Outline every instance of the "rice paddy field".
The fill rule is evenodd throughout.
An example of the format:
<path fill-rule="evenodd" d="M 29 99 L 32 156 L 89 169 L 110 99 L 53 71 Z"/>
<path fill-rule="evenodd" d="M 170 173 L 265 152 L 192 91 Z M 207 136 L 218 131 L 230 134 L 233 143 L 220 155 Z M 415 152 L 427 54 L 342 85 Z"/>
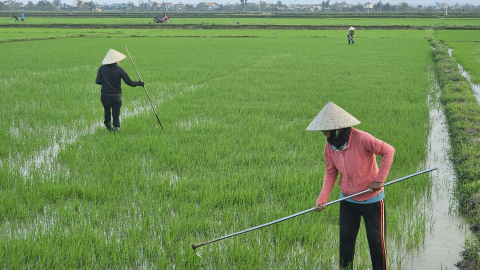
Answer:
<path fill-rule="evenodd" d="M 347 46 L 346 31 L 326 30 L 144 30 L 0 28 L 0 48 L 3 53 L 0 71 L 0 139 L 0 260 L 3 268 L 129 269 L 335 269 L 338 261 L 338 205 L 332 205 L 320 213 L 311 213 L 265 228 L 198 248 L 201 258 L 191 249 L 192 245 L 271 221 L 313 207 L 321 189 L 324 171 L 323 148 L 326 141 L 322 133 L 305 131 L 306 127 L 327 102 L 331 101 L 344 108 L 362 122 L 358 127 L 395 146 L 396 154 L 388 181 L 425 169 L 426 141 L 430 130 L 427 98 L 432 90 L 432 50 L 427 39 L 433 33 L 425 30 L 368 30 L 357 34 L 355 46 Z M 427 230 L 418 198 L 428 196 L 431 187 L 428 174 L 386 187 L 387 227 L 389 266 L 403 270 L 403 258 L 419 249 Z M 103 110 L 100 100 L 100 87 L 94 83 L 97 71 L 110 47 L 125 54 L 128 47 L 165 129 L 159 127 L 144 90 L 123 85 L 123 102 L 120 134 L 109 133 L 103 126 Z M 371 263 L 363 226 L 357 242 L 356 269 L 367 269 Z M 120 63 L 134 81 L 138 79 L 128 57 Z M 339 190 L 337 185 L 329 199 L 338 199 Z"/>

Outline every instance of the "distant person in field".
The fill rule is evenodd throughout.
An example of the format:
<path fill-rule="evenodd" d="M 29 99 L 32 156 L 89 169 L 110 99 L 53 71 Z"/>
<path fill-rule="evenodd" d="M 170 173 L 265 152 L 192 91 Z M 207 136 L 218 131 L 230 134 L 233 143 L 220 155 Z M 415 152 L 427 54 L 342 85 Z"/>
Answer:
<path fill-rule="evenodd" d="M 19 21 L 17 16 L 16 16 L 14 13 L 12 18 L 16 19 L 15 20 L 15 22 L 18 22 Z"/>
<path fill-rule="evenodd" d="M 169 19 L 167 15 L 166 14 L 165 12 L 164 14 L 163 21 L 164 23 Z"/>
<path fill-rule="evenodd" d="M 101 66 L 98 71 L 95 83 L 102 86 L 101 89 L 101 99 L 104 109 L 104 123 L 108 131 L 116 132 L 120 131 L 120 122 L 119 117 L 122 104 L 122 96 L 121 81 L 122 79 L 128 85 L 132 87 L 140 86 L 144 86 L 144 81 L 132 81 L 124 70 L 117 64 L 127 56 L 115 50 L 110 49 L 104 59 Z M 113 127 L 112 124 L 112 115 L 113 117 Z"/>
<path fill-rule="evenodd" d="M 385 239 L 386 231 L 386 216 L 383 185 L 388 175 L 393 162 L 395 150 L 391 145 L 378 139 L 366 132 L 354 128 L 352 127 L 361 123 L 356 118 L 332 102 L 328 102 L 325 106 L 313 120 L 306 129 L 310 131 L 321 131 L 327 139 L 323 152 L 326 166 L 322 188 L 314 208 L 316 212 L 323 211 L 339 174 L 340 199 L 369 189 L 369 192 L 341 201 L 339 209 L 339 232 L 340 270 L 353 269 L 356 239 L 358 234 L 362 217 L 364 222 L 368 241 L 372 265 L 372 270 L 387 270 L 387 264 Z M 382 156 L 379 169 L 376 160 L 376 155 Z"/>
<path fill-rule="evenodd" d="M 21 15 L 21 22 L 24 22 L 25 20 L 25 16 L 23 12 Z"/>
<path fill-rule="evenodd" d="M 349 29 L 347 36 L 348 40 L 348 44 L 352 43 L 353 46 L 354 44 L 354 38 L 353 40 L 354 32 L 355 28 L 351 26 Z"/>

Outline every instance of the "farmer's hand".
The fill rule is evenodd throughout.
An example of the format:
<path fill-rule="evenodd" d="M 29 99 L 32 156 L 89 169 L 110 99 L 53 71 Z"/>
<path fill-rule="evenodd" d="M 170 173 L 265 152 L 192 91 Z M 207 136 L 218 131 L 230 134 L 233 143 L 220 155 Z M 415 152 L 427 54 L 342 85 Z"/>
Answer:
<path fill-rule="evenodd" d="M 143 87 L 144 86 L 144 82 L 143 81 L 139 81 L 137 84 L 138 86 L 142 86 Z"/>
<path fill-rule="evenodd" d="M 314 210 L 317 212 L 320 212 L 325 209 L 325 205 L 323 204 L 318 204 L 318 202 L 315 206 Z"/>
<path fill-rule="evenodd" d="M 382 183 L 375 181 L 374 181 L 370 187 L 371 191 L 374 192 L 381 190 L 382 186 L 383 188 L 383 183 Z"/>

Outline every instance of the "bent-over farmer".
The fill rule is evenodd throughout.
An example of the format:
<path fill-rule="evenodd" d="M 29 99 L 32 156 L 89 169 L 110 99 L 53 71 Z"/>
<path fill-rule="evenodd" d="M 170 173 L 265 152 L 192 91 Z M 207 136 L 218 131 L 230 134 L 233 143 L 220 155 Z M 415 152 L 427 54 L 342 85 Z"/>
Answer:
<path fill-rule="evenodd" d="M 386 228 L 386 217 L 383 186 L 392 164 L 395 150 L 392 146 L 365 132 L 352 127 L 361 123 L 357 119 L 334 103 L 329 101 L 314 119 L 306 129 L 310 131 L 321 131 L 327 138 L 324 150 L 324 154 L 326 165 L 323 187 L 315 205 L 315 211 L 319 212 L 323 210 L 336 181 L 339 171 L 340 173 L 339 185 L 341 190 L 340 197 L 342 198 L 371 188 L 371 191 L 340 202 L 340 213 L 339 217 L 340 233 L 340 269 L 353 269 L 353 263 L 355 251 L 355 244 L 362 216 L 365 224 L 372 265 L 374 270 L 387 269 L 386 246 L 385 242 Z M 376 154 L 383 157 L 379 169 L 376 162 Z"/>
<path fill-rule="evenodd" d="M 352 43 L 353 46 L 354 44 L 354 39 L 353 41 L 354 32 L 355 28 L 351 26 L 349 29 L 347 36 L 348 40 L 348 44 Z"/>
<path fill-rule="evenodd" d="M 120 122 L 119 117 L 122 104 L 122 96 L 121 81 L 122 79 L 128 85 L 132 87 L 139 86 L 144 86 L 144 81 L 132 81 L 124 70 L 116 64 L 126 57 L 125 55 L 115 50 L 110 49 L 102 62 L 103 65 L 98 69 L 96 80 L 96 84 L 101 85 L 101 99 L 104 109 L 104 123 L 107 129 L 107 130 L 117 132 L 120 130 Z M 113 128 L 112 125 L 112 115 L 113 117 Z"/>

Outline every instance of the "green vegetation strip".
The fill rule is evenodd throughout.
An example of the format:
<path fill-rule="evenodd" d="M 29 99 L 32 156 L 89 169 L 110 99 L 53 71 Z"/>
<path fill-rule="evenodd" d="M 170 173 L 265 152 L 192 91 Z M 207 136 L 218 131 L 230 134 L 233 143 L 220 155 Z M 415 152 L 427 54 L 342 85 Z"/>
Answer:
<path fill-rule="evenodd" d="M 460 29 L 464 27 L 474 28 L 480 26 L 480 18 L 368 18 L 330 18 L 326 17 L 308 18 L 270 18 L 266 17 L 260 18 L 253 17 L 205 18 L 178 18 L 174 16 L 177 14 L 171 14 L 171 24 L 154 24 L 153 19 L 154 15 L 152 13 L 151 17 L 96 17 L 82 18 L 60 17 L 27 17 L 24 23 L 16 22 L 7 18 L 0 23 L 4 27 L 32 27 L 32 25 L 43 25 L 40 27 L 68 27 L 65 25 L 71 25 L 80 28 L 106 28 L 139 28 L 139 26 L 153 28 L 217 28 L 228 27 L 232 29 L 239 29 L 247 27 L 263 28 L 268 27 L 278 27 L 296 29 L 323 29 L 318 27 L 343 29 L 352 25 L 361 29 L 380 29 L 384 28 L 393 29 L 400 28 L 411 29 L 421 29 L 425 27 L 435 27 L 435 29 L 450 28 Z"/>
<path fill-rule="evenodd" d="M 110 38 L 114 37 L 118 38 L 133 37 L 166 37 L 171 38 L 180 37 L 205 38 L 209 37 L 216 38 L 222 37 L 227 38 L 245 37 L 284 38 L 333 38 L 341 40 L 345 40 L 345 31 L 331 30 L 312 31 L 310 30 L 294 30 L 296 31 L 281 29 L 239 29 L 234 31 L 226 29 L 205 29 L 201 31 L 193 29 L 123 29 L 119 30 L 103 29 L 61 29 L 27 28 L 19 29 L 13 28 L 0 28 L 0 42 L 30 41 L 35 40 L 57 39 L 66 38 Z M 424 36 L 423 31 L 402 31 L 380 30 L 370 30 L 362 32 L 357 38 L 359 39 L 390 38 L 416 38 Z"/>
<path fill-rule="evenodd" d="M 470 83 L 460 74 L 456 61 L 448 53 L 448 49 L 442 42 L 435 39 L 430 39 L 430 42 L 434 49 L 435 68 L 439 84 L 442 89 L 441 99 L 449 126 L 449 131 L 452 148 L 452 158 L 455 168 L 456 175 L 458 180 L 457 194 L 460 204 L 460 211 L 465 214 L 476 229 L 480 223 L 480 135 L 480 107 L 479 103 L 475 97 Z M 476 261 L 478 257 L 473 247 L 468 253 L 468 257 Z"/>

